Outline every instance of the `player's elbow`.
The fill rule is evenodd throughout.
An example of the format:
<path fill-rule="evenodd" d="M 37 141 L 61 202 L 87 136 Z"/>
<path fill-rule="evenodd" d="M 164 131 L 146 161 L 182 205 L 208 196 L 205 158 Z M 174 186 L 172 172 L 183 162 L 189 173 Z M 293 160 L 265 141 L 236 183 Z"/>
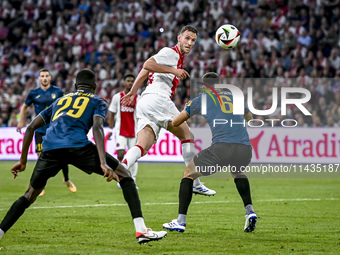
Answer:
<path fill-rule="evenodd" d="M 145 62 L 143 65 L 143 68 L 148 71 L 152 71 L 153 70 L 152 67 L 155 62 L 155 61 L 152 57 L 150 58 L 146 61 Z"/>
<path fill-rule="evenodd" d="M 29 134 L 28 135 L 32 134 L 33 136 L 33 134 L 38 127 L 40 127 L 35 123 L 37 122 L 32 121 L 27 127 L 25 131 L 25 133 Z"/>
<path fill-rule="evenodd" d="M 32 123 L 28 125 L 26 129 L 25 133 L 33 133 L 35 130 L 34 125 L 33 127 Z"/>
<path fill-rule="evenodd" d="M 100 123 L 96 122 L 94 123 L 93 124 L 93 132 L 100 131 L 102 129 L 102 125 Z"/>
<path fill-rule="evenodd" d="M 253 118 L 252 114 L 249 112 L 248 113 L 244 115 L 245 120 L 248 121 L 252 120 Z"/>

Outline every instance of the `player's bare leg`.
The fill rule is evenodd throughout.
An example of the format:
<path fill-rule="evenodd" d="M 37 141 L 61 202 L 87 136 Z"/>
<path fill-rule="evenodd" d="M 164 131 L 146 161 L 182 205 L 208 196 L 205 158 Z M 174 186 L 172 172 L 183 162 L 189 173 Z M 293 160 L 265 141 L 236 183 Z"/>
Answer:
<path fill-rule="evenodd" d="M 195 154 L 194 136 L 193 135 L 190 131 L 188 125 L 185 123 L 183 123 L 177 127 L 174 127 L 170 121 L 168 124 L 168 131 L 169 131 L 173 134 L 180 140 L 182 144 L 182 148 L 183 158 L 186 166 L 188 166 L 191 160 L 194 158 Z M 212 196 L 216 194 L 216 191 L 212 190 L 208 188 L 202 183 L 201 183 L 199 178 L 198 178 L 194 180 L 193 185 L 193 190 L 194 194 L 198 194 L 208 196 Z"/>

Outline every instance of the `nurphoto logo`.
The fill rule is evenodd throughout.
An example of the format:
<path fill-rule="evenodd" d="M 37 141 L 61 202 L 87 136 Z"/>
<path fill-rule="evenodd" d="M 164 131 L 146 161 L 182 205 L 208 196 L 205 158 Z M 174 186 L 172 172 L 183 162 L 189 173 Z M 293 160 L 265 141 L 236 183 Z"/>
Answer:
<path fill-rule="evenodd" d="M 215 84 L 214 87 L 204 84 L 208 88 L 213 91 L 211 92 L 204 88 L 201 89 L 207 93 L 202 95 L 201 111 L 202 115 L 207 115 L 207 94 L 211 97 L 216 105 L 217 105 L 216 101 L 212 94 L 214 93 L 216 96 L 223 112 L 230 113 L 237 115 L 244 115 L 244 102 L 245 100 L 244 95 L 241 89 L 234 85 L 228 84 Z M 311 98 L 311 94 L 309 90 L 302 88 L 282 87 L 280 95 L 281 101 L 281 115 L 287 115 L 287 105 L 292 104 L 296 106 L 304 115 L 309 116 L 311 114 L 303 104 L 308 102 Z M 277 109 L 278 103 L 278 87 L 272 87 L 272 104 L 270 108 L 263 110 L 255 109 L 253 102 L 253 87 L 247 87 L 247 104 L 250 112 L 258 116 L 267 116 L 274 113 Z M 293 127 L 297 126 L 297 121 L 294 119 L 264 119 L 271 123 L 271 127 L 274 127 L 276 121 L 280 121 L 283 127 Z M 246 121 L 242 122 L 233 123 L 232 120 L 222 119 L 214 119 L 214 126 L 227 124 L 234 125 L 238 124 L 246 125 Z M 233 99 L 226 97 L 226 101 L 223 101 L 215 89 L 228 89 L 233 97 Z M 247 122 L 248 126 L 253 127 L 262 127 L 265 122 L 261 119 L 253 119 Z M 301 98 L 288 98 L 289 93 L 301 94 Z M 286 125 L 286 122 L 293 123 L 293 125 Z M 253 125 L 257 123 L 260 125 Z"/>

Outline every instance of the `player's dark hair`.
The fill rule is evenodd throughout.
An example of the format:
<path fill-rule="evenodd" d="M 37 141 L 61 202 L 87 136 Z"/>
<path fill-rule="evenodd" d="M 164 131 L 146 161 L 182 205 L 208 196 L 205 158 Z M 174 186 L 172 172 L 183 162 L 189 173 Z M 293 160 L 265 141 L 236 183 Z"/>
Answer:
<path fill-rule="evenodd" d="M 76 85 L 86 85 L 92 87 L 94 87 L 96 85 L 95 80 L 95 74 L 92 70 L 88 69 L 84 69 L 80 71 L 79 71 L 76 76 Z"/>
<path fill-rule="evenodd" d="M 198 35 L 198 31 L 197 28 L 191 25 L 187 25 L 181 28 L 183 29 L 180 30 L 180 34 L 183 34 L 186 30 L 187 32 L 187 30 L 196 34 L 197 35 Z"/>
<path fill-rule="evenodd" d="M 211 85 L 217 84 L 221 82 L 220 79 L 219 75 L 217 73 L 213 72 L 209 72 L 205 74 L 202 77 L 202 83 L 206 84 Z"/>
<path fill-rule="evenodd" d="M 39 75 L 43 72 L 48 72 L 50 74 L 49 70 L 45 68 L 39 70 Z"/>
<path fill-rule="evenodd" d="M 135 79 L 135 76 L 132 74 L 127 74 L 124 76 L 124 80 L 126 80 L 126 78 L 131 77 L 134 79 Z"/>

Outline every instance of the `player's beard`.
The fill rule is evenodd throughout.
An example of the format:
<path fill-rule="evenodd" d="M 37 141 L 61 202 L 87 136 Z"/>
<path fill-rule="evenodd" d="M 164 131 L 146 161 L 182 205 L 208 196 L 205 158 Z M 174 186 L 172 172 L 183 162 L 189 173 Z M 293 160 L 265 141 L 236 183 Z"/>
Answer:
<path fill-rule="evenodd" d="M 185 45 L 180 45 L 181 52 L 183 52 L 185 54 L 191 53 L 190 52 L 192 48 L 188 47 L 183 46 Z"/>
<path fill-rule="evenodd" d="M 133 85 L 126 87 L 126 91 L 129 92 L 131 91 Z"/>
<path fill-rule="evenodd" d="M 42 81 L 41 84 L 43 87 L 46 87 L 50 85 L 50 84 L 47 80 L 46 82 Z"/>

